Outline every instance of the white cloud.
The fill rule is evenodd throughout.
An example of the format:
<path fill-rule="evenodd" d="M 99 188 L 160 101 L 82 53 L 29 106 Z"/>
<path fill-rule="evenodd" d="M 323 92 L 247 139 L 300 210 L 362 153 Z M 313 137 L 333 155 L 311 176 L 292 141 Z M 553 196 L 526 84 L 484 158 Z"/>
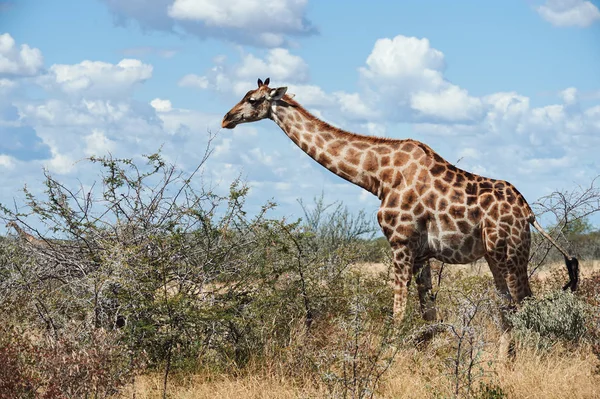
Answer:
<path fill-rule="evenodd" d="M 359 68 L 360 74 L 372 82 L 377 82 L 381 87 L 391 83 L 395 86 L 400 86 L 409 90 L 424 90 L 437 88 L 443 81 L 442 73 L 445 68 L 444 56 L 442 52 L 430 47 L 429 40 L 425 38 L 421 39 L 399 35 L 392 39 L 386 38 L 377 40 L 372 51 L 367 58 L 366 62 L 367 66 Z"/>
<path fill-rule="evenodd" d="M 0 154 L 0 167 L 6 169 L 10 170 L 14 169 L 15 165 L 15 160 L 13 157 L 6 155 Z"/>
<path fill-rule="evenodd" d="M 168 112 L 172 110 L 172 105 L 170 101 L 168 100 L 163 100 L 159 98 L 156 98 L 150 102 L 151 106 L 158 112 Z"/>
<path fill-rule="evenodd" d="M 444 89 L 439 92 L 429 92 L 421 91 L 414 93 L 410 99 L 410 105 L 412 109 L 419 111 L 421 115 L 435 117 L 450 121 L 456 121 L 473 120 L 479 118 L 482 113 L 482 104 L 480 99 L 469 96 L 467 91 L 455 85 L 447 85 Z"/>
<path fill-rule="evenodd" d="M 85 148 L 84 153 L 87 155 L 103 156 L 113 151 L 115 147 L 115 143 L 111 140 L 100 130 L 94 129 L 90 135 L 84 137 L 85 144 Z"/>
<path fill-rule="evenodd" d="M 178 85 L 182 87 L 192 87 L 202 89 L 207 89 L 209 85 L 208 77 L 204 76 L 200 76 L 195 74 L 188 74 L 179 80 Z"/>
<path fill-rule="evenodd" d="M 10 34 L 6 33 L 0 35 L 0 74 L 19 76 L 32 76 L 38 74 L 43 66 L 43 57 L 41 51 L 36 48 L 32 48 L 26 44 L 23 44 L 18 48 L 15 41 Z"/>
<path fill-rule="evenodd" d="M 562 27 L 570 26 L 587 27 L 596 21 L 600 19 L 600 9 L 590 1 L 578 0 L 547 0 L 545 4 L 535 8 L 541 17 L 555 26 Z"/>
<path fill-rule="evenodd" d="M 337 100 L 341 111 L 351 118 L 364 119 L 369 119 L 378 118 L 378 112 L 372 109 L 364 102 L 359 93 L 354 93 L 337 92 L 333 93 Z"/>
<path fill-rule="evenodd" d="M 112 64 L 100 61 L 83 61 L 78 64 L 56 64 L 51 66 L 48 74 L 38 79 L 41 84 L 49 89 L 58 89 L 68 94 L 80 95 L 87 98 L 123 96 L 127 95 L 139 84 L 149 79 L 152 75 L 153 67 L 135 59 L 123 59 L 117 64 Z"/>
<path fill-rule="evenodd" d="M 291 54 L 288 49 L 276 48 L 267 51 L 264 60 L 252 54 L 244 54 L 239 63 L 232 66 L 226 65 L 224 58 L 218 57 L 215 61 L 215 65 L 205 75 L 187 74 L 179 81 L 179 86 L 193 87 L 201 89 L 211 89 L 225 93 L 232 93 L 239 97 L 251 88 L 255 88 L 257 79 L 271 78 L 272 85 L 278 86 L 289 83 L 302 84 L 309 79 L 308 66 L 301 57 Z M 312 90 L 312 97 L 320 97 L 320 93 L 307 86 L 306 91 Z"/>
<path fill-rule="evenodd" d="M 129 19 L 137 20 L 142 28 L 171 31 L 180 30 L 199 37 L 214 37 L 227 39 L 238 43 L 269 47 L 278 47 L 286 43 L 289 37 L 314 34 L 316 31 L 307 17 L 306 10 L 308 0 L 116 0 L 103 0 L 116 17 L 118 23 L 123 24 Z"/>
<path fill-rule="evenodd" d="M 235 72 L 236 76 L 241 79 L 255 79 L 258 77 L 266 78 L 267 76 L 276 81 L 285 81 L 297 83 L 306 82 L 309 77 L 307 64 L 301 57 L 291 54 L 288 49 L 280 48 L 276 48 L 268 50 L 265 61 L 249 53 L 243 57 L 241 65 L 238 66 Z"/>
<path fill-rule="evenodd" d="M 75 162 L 72 158 L 65 154 L 62 154 L 54 150 L 52 157 L 50 160 L 44 162 L 45 166 L 50 172 L 55 173 L 61 175 L 66 175 L 71 173 L 75 171 Z"/>
<path fill-rule="evenodd" d="M 470 96 L 466 90 L 449 82 L 444 78 L 445 60 L 444 54 L 431 46 L 428 39 L 399 35 L 391 39 L 385 38 L 377 40 L 366 61 L 366 66 L 358 69 L 366 88 L 365 95 L 372 109 L 379 109 L 385 117 L 401 120 L 410 120 L 416 117 L 420 120 L 442 120 L 454 122 L 475 120 L 483 115 L 481 100 Z"/>
<path fill-rule="evenodd" d="M 578 92 L 576 88 L 572 87 L 570 87 L 560 92 L 560 95 L 563 101 L 566 105 L 573 105 L 577 103 L 578 99 Z"/>

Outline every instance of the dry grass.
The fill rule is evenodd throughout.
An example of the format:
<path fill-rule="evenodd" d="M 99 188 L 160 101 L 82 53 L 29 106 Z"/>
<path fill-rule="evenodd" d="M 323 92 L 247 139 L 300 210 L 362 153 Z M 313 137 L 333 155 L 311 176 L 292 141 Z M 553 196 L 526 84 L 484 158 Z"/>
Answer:
<path fill-rule="evenodd" d="M 600 359 L 594 355 L 589 345 L 582 345 L 571 351 L 559 345 L 546 353 L 527 348 L 518 348 L 516 360 L 503 363 L 498 361 L 498 348 L 499 332 L 491 321 L 485 325 L 487 347 L 481 356 L 484 375 L 476 378 L 473 388 L 478 389 L 480 382 L 500 389 L 508 399 L 538 399 L 566 398 L 575 399 L 600 398 Z M 208 398 L 240 399 L 245 398 L 283 398 L 325 398 L 332 397 L 324 383 L 314 383 L 314 375 L 301 376 L 301 370 L 293 378 L 289 377 L 289 369 L 275 365 L 265 369 L 259 369 L 239 377 L 205 374 L 182 378 L 172 378 L 168 390 L 168 397 L 185 399 Z M 398 353 L 392 366 L 385 375 L 375 397 L 380 398 L 454 398 L 453 382 L 447 362 L 450 335 L 440 334 L 425 348 L 404 348 Z M 123 398 L 147 399 L 162 398 L 162 380 L 159 374 L 140 377 L 119 396 Z M 461 273 L 465 275 L 489 275 L 486 263 L 474 265 L 450 265 L 447 270 L 448 274 Z M 536 274 L 535 281 L 542 282 L 553 277 L 552 273 L 565 268 L 561 262 L 544 267 Z M 600 270 L 600 261 L 582 262 L 581 269 L 582 278 Z M 384 264 L 358 264 L 357 269 L 374 274 L 387 271 Z"/>
<path fill-rule="evenodd" d="M 255 375 L 238 378 L 231 378 L 220 376 L 212 378 L 196 376 L 186 380 L 169 384 L 168 393 L 170 398 L 187 399 L 211 399 L 215 398 L 228 399 L 289 399 L 312 398 L 327 398 L 326 390 L 311 386 L 300 386 L 298 383 L 284 377 L 272 376 L 259 376 Z M 159 375 L 143 376 L 136 379 L 135 384 L 122 393 L 121 398 L 152 399 L 162 398 L 162 381 Z"/>
<path fill-rule="evenodd" d="M 560 348 L 554 349 L 549 353 L 541 354 L 529 349 L 520 350 L 514 362 L 506 364 L 493 363 L 491 367 L 484 365 L 489 374 L 479 380 L 494 386 L 500 387 L 507 397 L 513 399 L 548 399 L 557 398 L 584 399 L 600 397 L 600 362 L 585 346 L 572 353 Z M 269 399 L 324 398 L 330 397 L 325 386 L 315 386 L 310 382 L 303 383 L 280 376 L 261 373 L 237 378 L 197 376 L 170 384 L 168 397 L 181 399 L 220 398 L 226 399 L 261 398 Z M 376 395 L 379 398 L 420 398 L 453 397 L 453 391 L 451 382 L 442 366 L 443 359 L 431 348 L 420 350 L 408 350 L 400 353 Z M 138 377 L 134 386 L 123 392 L 122 398 L 151 399 L 162 398 L 162 386 L 160 375 Z M 488 353 L 483 356 L 493 356 L 496 354 Z"/>
<path fill-rule="evenodd" d="M 445 265 L 444 269 L 444 273 L 456 273 L 461 272 L 467 275 L 488 276 L 492 275 L 486 262 L 482 259 L 474 263 L 460 265 Z M 564 274 L 566 280 L 568 277 L 564 262 L 554 262 L 544 266 L 536 271 L 532 279 L 544 280 L 554 272 L 558 271 Z M 384 263 L 362 263 L 355 266 L 355 270 L 360 271 L 369 275 L 378 275 L 382 273 L 388 273 L 388 266 Z M 580 263 L 580 270 L 581 278 L 589 277 L 592 273 L 600 271 L 600 260 L 582 260 Z M 433 269 L 439 269 L 439 262 L 434 260 L 431 265 Z"/>

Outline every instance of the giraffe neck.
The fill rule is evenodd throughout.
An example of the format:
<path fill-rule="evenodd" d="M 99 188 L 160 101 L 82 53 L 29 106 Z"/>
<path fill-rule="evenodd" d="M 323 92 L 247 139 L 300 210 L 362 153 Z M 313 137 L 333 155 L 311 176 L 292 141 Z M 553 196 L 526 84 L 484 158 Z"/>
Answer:
<path fill-rule="evenodd" d="M 278 125 L 293 142 L 318 163 L 337 175 L 365 189 L 380 198 L 382 185 L 377 175 L 378 164 L 377 140 L 385 140 L 372 137 L 350 133 L 334 127 L 322 121 L 311 114 L 288 96 L 282 101 L 272 104 L 270 117 Z"/>

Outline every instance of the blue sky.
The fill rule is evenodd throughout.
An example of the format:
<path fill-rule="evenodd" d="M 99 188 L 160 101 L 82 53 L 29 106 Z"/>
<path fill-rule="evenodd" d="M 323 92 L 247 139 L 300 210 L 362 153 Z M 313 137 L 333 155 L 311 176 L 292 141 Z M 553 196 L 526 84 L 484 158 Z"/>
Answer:
<path fill-rule="evenodd" d="M 278 203 L 277 216 L 301 217 L 298 197 L 306 202 L 323 191 L 329 201 L 342 200 L 353 210 L 365 209 L 373 218 L 378 206 L 377 199 L 328 172 L 303 153 L 270 121 L 240 126 L 233 131 L 220 131 L 220 118 L 261 78 L 271 77 L 272 86 L 286 85 L 304 107 L 339 127 L 360 133 L 421 140 L 465 170 L 513 182 L 531 203 L 553 191 L 589 184 L 600 172 L 600 13 L 597 2 L 580 0 L 418 1 L 210 0 L 15 0 L 0 2 L 0 203 L 10 204 L 24 200 L 19 190 L 25 182 L 34 193 L 42 191 L 42 167 L 66 183 L 91 185 L 98 178 L 97 172 L 79 161 L 93 154 L 135 158 L 156 151 L 161 144 L 166 158 L 191 171 L 206 146 L 207 128 L 217 134 L 214 151 L 204 175 L 225 191 L 230 181 L 240 174 L 252 188 L 249 203 L 252 210 L 271 199 Z"/>

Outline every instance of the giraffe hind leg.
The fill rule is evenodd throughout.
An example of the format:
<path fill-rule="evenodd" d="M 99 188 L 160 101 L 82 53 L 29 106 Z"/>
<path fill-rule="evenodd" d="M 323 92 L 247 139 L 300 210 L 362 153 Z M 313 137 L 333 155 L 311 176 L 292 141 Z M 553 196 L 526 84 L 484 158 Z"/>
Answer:
<path fill-rule="evenodd" d="M 427 261 L 424 264 L 420 265 L 415 264 L 413 272 L 416 282 L 419 299 L 421 314 L 424 320 L 429 321 L 436 321 L 436 316 L 435 297 L 432 292 L 432 283 L 430 263 L 431 262 Z"/>

